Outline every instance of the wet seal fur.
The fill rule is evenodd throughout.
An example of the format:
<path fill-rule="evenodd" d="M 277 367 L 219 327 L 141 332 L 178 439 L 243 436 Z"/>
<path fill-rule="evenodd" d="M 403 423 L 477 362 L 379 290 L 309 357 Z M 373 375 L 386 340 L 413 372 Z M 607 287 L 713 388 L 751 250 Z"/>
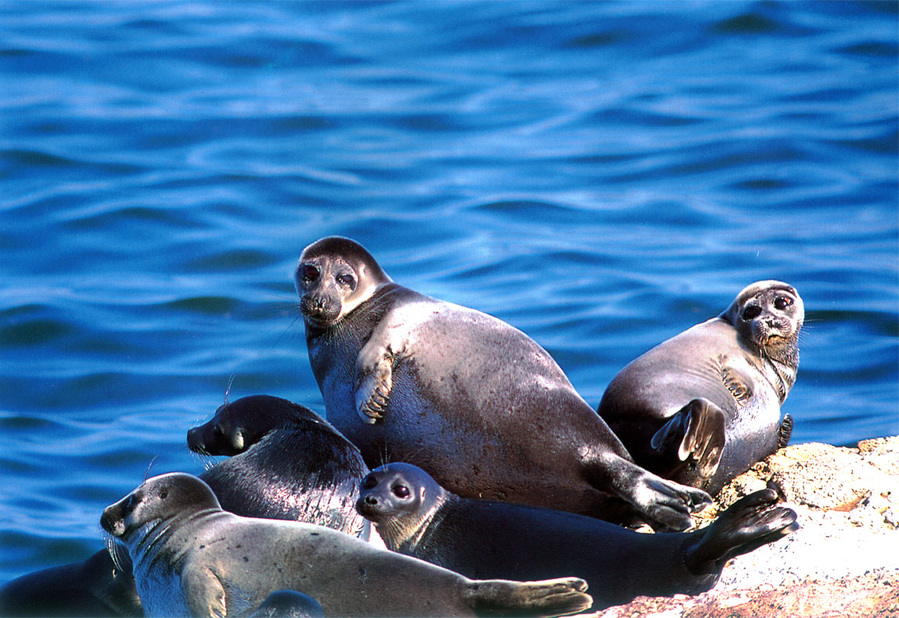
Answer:
<path fill-rule="evenodd" d="M 771 488 L 746 496 L 726 510 L 708 527 L 685 533 L 641 534 L 607 522 L 570 513 L 503 502 L 465 499 L 446 491 L 421 469 L 408 464 L 394 463 L 376 469 L 364 479 L 357 509 L 372 521 L 389 549 L 413 556 L 474 578 L 541 579 L 568 573 L 586 580 L 594 600 L 593 611 L 629 602 L 638 596 L 669 596 L 675 594 L 696 594 L 714 587 L 727 560 L 774 541 L 797 529 L 795 511 L 777 504 L 778 496 Z"/>
<path fill-rule="evenodd" d="M 121 500 L 105 508 L 100 525 L 125 545 L 133 561 L 136 584 L 147 615 L 243 616 L 251 613 L 275 590 L 297 590 L 317 600 L 326 615 L 341 616 L 379 615 L 436 616 L 466 616 L 524 612 L 547 616 L 574 613 L 588 608 L 592 601 L 582 580 L 571 578 L 524 583 L 502 580 L 474 581 L 446 569 L 384 549 L 378 549 L 354 537 L 314 524 L 242 517 L 223 511 L 210 488 L 197 477 L 181 473 L 172 473 L 151 478 Z"/>
<path fill-rule="evenodd" d="M 225 510 L 242 516 L 303 521 L 327 526 L 352 535 L 367 537 L 367 525 L 355 511 L 354 504 L 358 495 L 358 483 L 369 471 L 358 449 L 327 422 L 308 408 L 280 398 L 264 395 L 256 395 L 241 398 L 220 407 L 210 421 L 188 431 L 188 447 L 195 452 L 212 455 L 232 455 L 199 475 L 211 487 Z"/>
<path fill-rule="evenodd" d="M 618 518 L 623 499 L 639 516 L 661 527 L 684 529 L 692 523 L 690 514 L 711 500 L 705 492 L 666 481 L 636 465 L 618 438 L 575 390 L 559 366 L 544 349 L 514 327 L 481 312 L 436 300 L 394 283 L 361 245 L 347 238 L 329 237 L 311 244 L 302 252 L 295 276 L 311 365 L 324 399 L 328 420 L 359 448 L 370 467 L 389 461 L 407 461 L 423 468 L 449 490 L 466 497 L 495 499 L 556 508 L 599 517 Z"/>
<path fill-rule="evenodd" d="M 626 366 L 610 383 L 597 410 L 631 453 L 637 463 L 663 477 L 716 493 L 725 483 L 788 443 L 793 422 L 788 414 L 781 421 L 781 407 L 795 381 L 798 367 L 798 336 L 804 320 L 804 304 L 795 288 L 779 281 L 759 281 L 744 288 L 726 310 L 717 317 L 697 325 L 651 349 Z"/>

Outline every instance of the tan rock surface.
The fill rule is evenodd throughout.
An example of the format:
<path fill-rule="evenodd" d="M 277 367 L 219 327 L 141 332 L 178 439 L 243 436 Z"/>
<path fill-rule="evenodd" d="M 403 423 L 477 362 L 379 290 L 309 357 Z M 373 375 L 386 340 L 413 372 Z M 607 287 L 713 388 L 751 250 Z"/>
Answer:
<path fill-rule="evenodd" d="M 800 444 L 780 450 L 722 489 L 715 504 L 697 517 L 701 526 L 739 498 L 773 482 L 782 492 L 788 505 L 796 510 L 801 529 L 789 536 L 729 562 L 714 590 L 692 597 L 681 595 L 670 598 L 639 598 L 630 604 L 607 609 L 595 615 L 602 618 L 672 618 L 776 616 L 780 618 L 859 617 L 899 617 L 899 440 L 899 436 L 863 441 L 856 448 L 837 447 L 818 443 Z"/>

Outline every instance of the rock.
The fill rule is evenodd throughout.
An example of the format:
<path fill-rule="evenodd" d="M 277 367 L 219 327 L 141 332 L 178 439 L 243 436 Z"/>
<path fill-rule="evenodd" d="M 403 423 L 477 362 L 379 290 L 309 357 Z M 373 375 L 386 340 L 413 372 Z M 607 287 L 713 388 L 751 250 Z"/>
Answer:
<path fill-rule="evenodd" d="M 829 618 L 878 618 L 899 616 L 899 573 L 872 573 L 862 577 L 846 577 L 834 580 L 809 581 L 775 588 L 770 586 L 753 590 L 714 591 L 693 597 L 678 596 L 670 598 L 640 597 L 628 605 L 609 608 L 596 616 L 603 618 L 755 618 L 763 617 L 792 618 L 804 617 Z"/>
<path fill-rule="evenodd" d="M 899 616 L 899 436 L 864 441 L 851 448 L 812 443 L 790 446 L 770 456 L 733 481 L 718 494 L 715 504 L 697 517 L 702 526 L 739 498 L 772 483 L 782 492 L 786 504 L 797 512 L 800 529 L 790 536 L 729 561 L 716 587 L 702 595 L 664 598 L 641 597 L 627 605 L 609 608 L 595 616 L 603 618 L 672 618 L 774 616 L 782 618 Z"/>

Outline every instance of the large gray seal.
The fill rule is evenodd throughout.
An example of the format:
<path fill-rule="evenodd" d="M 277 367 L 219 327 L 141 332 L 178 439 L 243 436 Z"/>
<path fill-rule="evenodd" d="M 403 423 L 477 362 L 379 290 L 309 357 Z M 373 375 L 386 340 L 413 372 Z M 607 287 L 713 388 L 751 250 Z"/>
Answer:
<path fill-rule="evenodd" d="M 302 252 L 295 276 L 311 365 L 325 402 L 328 421 L 359 448 L 371 468 L 387 461 L 405 461 L 422 467 L 449 490 L 466 497 L 498 499 L 611 518 L 623 499 L 642 518 L 664 527 L 683 529 L 691 524 L 690 513 L 710 500 L 705 492 L 666 481 L 636 465 L 624 447 L 594 410 L 579 396 L 559 366 L 544 349 L 520 331 L 485 313 L 430 298 L 393 282 L 364 247 L 347 238 L 329 237 L 311 244 Z"/>
<path fill-rule="evenodd" d="M 241 517 L 222 510 L 210 488 L 196 477 L 179 472 L 150 478 L 123 499 L 106 508 L 100 521 L 104 529 L 124 543 L 132 559 L 138 590 L 147 616 L 244 616 L 252 613 L 276 590 L 293 590 L 314 598 L 327 616 L 468 616 L 527 612 L 547 616 L 578 612 L 592 605 L 584 581 L 574 578 L 524 583 L 501 580 L 475 581 L 429 563 L 395 553 L 325 527 L 295 522 Z"/>
<path fill-rule="evenodd" d="M 788 414 L 781 420 L 781 407 L 795 381 L 799 362 L 798 337 L 804 318 L 804 304 L 794 287 L 778 281 L 759 281 L 743 289 L 729 307 L 717 317 L 697 325 L 651 349 L 626 366 L 610 383 L 597 409 L 639 464 L 666 478 L 716 493 L 725 483 L 789 442 L 793 419 Z"/>
<path fill-rule="evenodd" d="M 593 611 L 629 602 L 637 596 L 665 596 L 697 593 L 713 588 L 727 559 L 783 537 L 797 528 L 795 511 L 776 505 L 777 495 L 770 488 L 745 497 L 726 510 L 709 527 L 685 533 L 643 534 L 597 519 L 564 512 L 504 502 L 465 499 L 444 490 L 421 469 L 408 464 L 393 463 L 376 469 L 364 479 L 357 508 L 374 523 L 388 548 L 476 578 L 543 579 L 571 573 L 586 580 L 594 600 Z"/>

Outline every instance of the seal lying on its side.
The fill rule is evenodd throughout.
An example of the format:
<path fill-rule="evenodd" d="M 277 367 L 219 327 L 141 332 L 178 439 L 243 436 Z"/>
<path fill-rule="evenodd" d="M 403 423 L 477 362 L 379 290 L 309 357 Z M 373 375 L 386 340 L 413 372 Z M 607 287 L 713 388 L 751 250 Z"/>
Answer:
<path fill-rule="evenodd" d="M 315 598 L 326 615 L 345 616 L 377 615 L 454 616 L 524 612 L 547 616 L 574 613 L 590 607 L 591 603 L 584 581 L 574 578 L 524 583 L 501 580 L 474 581 L 440 567 L 384 549 L 375 548 L 361 540 L 321 526 L 275 520 L 240 517 L 222 510 L 210 488 L 196 477 L 178 472 L 151 478 L 121 500 L 106 508 L 101 519 L 102 527 L 125 544 L 133 561 L 138 590 L 148 616 L 194 615 L 199 616 L 241 616 L 253 612 L 274 590 L 296 590 Z"/>
<path fill-rule="evenodd" d="M 550 355 L 522 332 L 497 319 L 477 311 L 439 301 L 393 283 L 367 251 L 350 239 L 331 237 L 316 241 L 302 252 L 295 279 L 304 318 L 309 358 L 326 405 L 327 417 L 341 433 L 358 446 L 370 467 L 391 460 L 417 464 L 450 490 L 466 497 L 495 499 L 556 508 L 601 517 L 611 517 L 624 499 L 641 516 L 659 525 L 682 530 L 692 524 L 690 513 L 711 500 L 705 492 L 666 481 L 638 466 L 605 423 L 579 395 Z"/>
<path fill-rule="evenodd" d="M 725 312 L 668 340 L 628 364 L 610 383 L 597 409 L 639 464 L 664 477 L 716 493 L 724 484 L 779 448 L 787 445 L 792 428 L 792 419 L 788 414 L 781 421 L 781 405 L 795 382 L 798 365 L 798 336 L 804 320 L 804 303 L 793 286 L 777 281 L 759 281 L 744 288 Z"/>
<path fill-rule="evenodd" d="M 778 539 L 798 528 L 794 511 L 778 505 L 774 490 L 764 490 L 745 497 L 723 512 L 709 527 L 686 533 L 642 534 L 600 520 L 569 513 L 509 503 L 465 499 L 447 492 L 421 469 L 408 464 L 394 463 L 376 469 L 364 479 L 357 509 L 373 522 L 388 548 L 476 578 L 539 579 L 570 573 L 587 580 L 595 610 L 626 603 L 638 596 L 663 596 L 700 593 L 715 586 L 726 560 Z"/>
<path fill-rule="evenodd" d="M 369 472 L 357 448 L 311 410 L 283 399 L 267 396 L 249 396 L 221 406 L 210 421 L 188 432 L 188 445 L 194 451 L 211 454 L 231 454 L 235 456 L 217 463 L 199 476 L 213 489 L 223 509 L 245 516 L 304 521 L 327 526 L 352 535 L 368 538 L 369 524 L 355 509 L 359 482 Z M 0 616 L 142 616 L 141 605 L 127 561 L 117 565 L 105 548 L 83 562 L 45 569 L 16 578 L 0 588 Z"/>

